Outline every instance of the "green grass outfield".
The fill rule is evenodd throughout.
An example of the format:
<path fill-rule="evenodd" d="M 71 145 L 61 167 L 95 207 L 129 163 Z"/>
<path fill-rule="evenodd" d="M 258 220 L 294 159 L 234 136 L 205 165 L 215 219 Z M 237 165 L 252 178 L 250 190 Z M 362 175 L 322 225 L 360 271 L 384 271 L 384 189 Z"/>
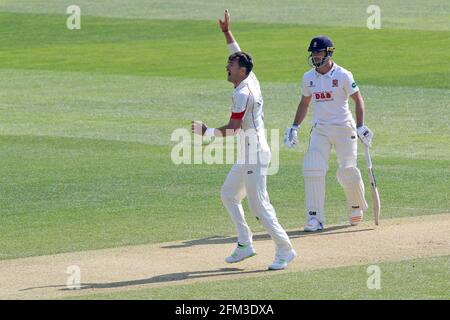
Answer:
<path fill-rule="evenodd" d="M 222 124 L 229 115 L 227 84 L 222 81 L 93 75 L 36 71 L 3 70 L 0 84 L 3 89 L 0 107 L 2 117 L 0 146 L 3 156 L 0 171 L 2 178 L 2 196 L 0 221 L 1 257 L 8 258 L 135 244 L 197 238 L 218 234 L 234 234 L 234 229 L 221 203 L 219 192 L 230 165 L 174 165 L 170 160 L 171 147 L 170 134 L 176 127 L 189 127 L 191 119 L 201 117 L 213 125 Z M 428 99 L 425 92 L 436 96 L 435 107 L 445 114 L 446 102 L 441 90 L 361 86 L 370 105 L 382 100 L 390 93 L 407 99 L 405 111 L 395 111 L 396 102 L 390 99 L 380 107 L 382 116 L 369 112 L 367 121 L 376 133 L 377 144 L 373 148 L 374 161 L 382 199 L 384 218 L 438 213 L 445 212 L 449 207 L 448 195 L 443 192 L 449 179 L 449 150 L 442 147 L 448 137 L 435 134 L 447 124 L 443 117 L 421 123 L 415 120 Z M 301 131 L 301 147 L 296 151 L 281 149 L 279 174 L 269 177 L 269 192 L 281 221 L 286 228 L 300 228 L 303 224 L 303 185 L 301 175 L 301 158 L 306 148 L 308 127 Z M 282 128 L 290 122 L 295 108 L 297 84 L 265 83 L 267 125 L 271 128 Z M 344 195 L 335 178 L 336 160 L 332 158 L 327 184 L 327 218 L 329 223 L 341 223 L 347 220 Z M 262 230 L 249 213 L 250 221 L 256 230 Z M 366 180 L 362 156 L 359 162 Z M 381 116 L 385 121 L 377 121 Z"/>
<path fill-rule="evenodd" d="M 224 280 L 186 285 L 174 285 L 165 287 L 123 291 L 105 294 L 94 294 L 76 297 L 71 299 L 157 299 L 210 300 L 285 300 L 308 299 L 404 299 L 448 299 L 450 268 L 450 256 L 376 264 L 380 269 L 380 289 L 369 289 L 367 283 L 369 278 L 373 273 L 368 265 L 336 268 L 314 271 L 285 273 L 242 279 Z M 373 281 L 368 282 L 373 285 Z"/>
<path fill-rule="evenodd" d="M 0 13 L 2 24 L 2 50 L 0 54 L 0 68 L 65 71 L 81 71 L 90 73 L 180 77 L 187 78 L 224 79 L 227 51 L 216 21 L 164 20 L 142 20 L 84 17 L 81 30 L 70 31 L 65 28 L 65 16 L 7 13 Z M 449 88 L 448 76 L 450 55 L 449 46 L 449 32 L 385 29 L 374 31 L 363 28 L 335 26 L 307 26 L 291 24 L 268 24 L 239 22 L 232 28 L 243 48 L 255 56 L 255 69 L 260 81 L 299 82 L 303 73 L 309 69 L 306 63 L 307 49 L 310 39 L 316 34 L 327 34 L 335 41 L 336 51 L 334 59 L 352 71 L 360 83 L 387 86 L 407 86 L 433 88 Z M 438 47 L 442 50 L 431 50 Z"/>
<path fill-rule="evenodd" d="M 196 9 L 183 16 L 183 6 L 164 7 L 160 2 L 137 1 L 122 9 L 117 1 L 89 3 L 82 0 L 82 30 L 67 31 L 65 8 L 61 2 L 7 0 L 0 4 L 0 186 L 0 260 L 64 252 L 234 234 L 234 229 L 220 201 L 219 190 L 231 165 L 174 165 L 169 158 L 174 143 L 169 138 L 176 128 L 190 129 L 190 120 L 203 120 L 214 127 L 224 124 L 229 117 L 232 86 L 225 81 L 226 46 L 216 22 L 225 8 L 203 0 L 206 10 Z M 367 103 L 366 123 L 375 133 L 373 160 L 381 194 L 383 219 L 449 212 L 450 150 L 449 110 L 450 92 L 450 32 L 444 22 L 448 14 L 448 2 L 429 1 L 426 8 L 441 8 L 431 15 L 422 14 L 420 1 L 414 1 L 405 13 L 400 2 L 381 3 L 386 20 L 382 30 L 365 29 L 365 6 L 361 17 L 352 13 L 351 19 L 333 20 L 333 14 L 328 13 L 326 24 L 315 14 L 297 22 L 292 1 L 284 0 L 277 3 L 281 13 L 270 16 L 267 6 L 250 5 L 255 16 L 245 15 L 236 1 L 229 6 L 233 17 L 233 31 L 242 48 L 254 54 L 256 72 L 261 82 L 265 101 L 266 127 L 280 130 L 280 140 L 285 127 L 292 122 L 300 93 L 298 83 L 306 69 L 306 50 L 310 37 L 320 33 L 328 34 L 336 43 L 335 61 L 352 71 Z M 297 150 L 287 150 L 281 146 L 279 173 L 268 179 L 269 194 L 282 224 L 289 229 L 302 227 L 304 223 L 301 160 L 307 145 L 309 127 L 301 127 L 300 146 Z M 327 181 L 326 223 L 345 223 L 347 219 L 344 195 L 335 178 L 336 163 L 332 157 Z M 250 225 L 257 231 L 263 230 L 247 209 Z M 359 164 L 367 183 L 364 160 L 360 157 Z M 347 7 L 337 3 L 337 12 L 345 12 Z M 167 13 L 159 16 L 154 8 Z"/>

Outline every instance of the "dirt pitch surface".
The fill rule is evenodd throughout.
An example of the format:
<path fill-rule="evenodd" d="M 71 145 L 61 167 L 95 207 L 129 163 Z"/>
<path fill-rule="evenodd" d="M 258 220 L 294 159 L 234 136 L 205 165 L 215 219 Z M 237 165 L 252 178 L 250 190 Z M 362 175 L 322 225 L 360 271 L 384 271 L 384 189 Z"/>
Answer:
<path fill-rule="evenodd" d="M 318 233 L 306 233 L 296 230 L 288 232 L 299 256 L 283 271 L 267 271 L 267 266 L 273 261 L 274 245 L 266 233 L 254 234 L 254 246 L 259 254 L 238 264 L 226 264 L 223 259 L 234 249 L 236 238 L 217 236 L 203 239 L 175 242 L 68 253 L 0 261 L 0 299 L 50 299 L 95 293 L 129 290 L 225 279 L 232 279 L 255 276 L 268 276 L 276 274 L 357 265 L 365 265 L 381 262 L 450 255 L 450 213 L 445 214 L 386 220 L 381 220 L 380 226 L 375 227 L 372 221 L 367 221 L 356 227 L 344 226 L 331 226 Z M 69 266 L 78 266 L 80 271 L 81 289 L 68 289 L 67 281 L 70 276 L 67 272 Z"/>

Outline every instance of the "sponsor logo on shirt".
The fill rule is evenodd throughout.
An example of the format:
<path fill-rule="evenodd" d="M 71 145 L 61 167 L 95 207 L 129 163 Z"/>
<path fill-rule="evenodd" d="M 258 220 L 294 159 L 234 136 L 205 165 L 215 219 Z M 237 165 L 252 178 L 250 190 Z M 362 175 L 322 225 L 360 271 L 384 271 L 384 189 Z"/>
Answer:
<path fill-rule="evenodd" d="M 353 82 L 352 84 L 352 88 L 356 88 L 357 85 L 356 82 Z"/>
<path fill-rule="evenodd" d="M 332 87 L 338 87 L 338 79 L 333 79 L 332 82 Z"/>
<path fill-rule="evenodd" d="M 316 101 L 328 101 L 333 100 L 332 93 L 333 92 L 325 91 L 323 92 L 316 92 L 314 93 Z"/>

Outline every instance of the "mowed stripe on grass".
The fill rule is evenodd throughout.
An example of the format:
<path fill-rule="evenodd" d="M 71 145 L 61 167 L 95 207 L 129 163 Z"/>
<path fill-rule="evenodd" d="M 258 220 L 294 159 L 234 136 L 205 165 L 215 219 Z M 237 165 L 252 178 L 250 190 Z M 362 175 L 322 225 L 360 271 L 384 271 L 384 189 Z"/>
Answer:
<path fill-rule="evenodd" d="M 0 53 L 0 68 L 11 68 L 68 71 L 82 71 L 92 73 L 121 74 L 153 76 L 170 76 L 211 79 L 222 79 L 227 53 L 222 36 L 215 21 L 163 20 L 135 20 L 89 17 L 84 17 L 82 30 L 70 31 L 65 26 L 65 15 L 42 15 L 7 13 L 0 13 L 2 24 L 2 49 Z M 429 50 L 437 47 L 444 48 L 448 46 L 449 32 L 397 30 L 378 30 L 374 32 L 365 28 L 287 25 L 283 24 L 264 24 L 235 22 L 233 29 L 242 49 L 253 53 L 259 78 L 263 81 L 298 82 L 302 74 L 309 68 L 306 63 L 307 47 L 311 38 L 317 34 L 327 34 L 334 40 L 336 48 L 335 56 L 336 61 L 352 71 L 360 84 L 444 88 L 450 88 L 448 79 L 450 50 Z M 441 63 L 429 63 L 437 60 Z"/>
<path fill-rule="evenodd" d="M 82 16 L 96 16 L 137 19 L 206 20 L 214 21 L 222 15 L 224 9 L 228 8 L 232 14 L 233 21 L 240 22 L 256 22 L 311 25 L 366 27 L 368 18 L 374 15 L 374 9 L 367 10 L 374 3 L 369 0 L 348 0 L 344 1 L 324 0 L 318 2 L 314 0 L 293 1 L 289 0 L 279 0 L 275 9 L 271 0 L 248 1 L 244 2 L 239 0 L 215 1 L 201 0 L 194 1 L 174 0 L 135 0 L 125 3 L 121 0 L 77 0 L 77 5 L 81 8 Z M 426 30 L 449 30 L 448 21 L 449 3 L 445 0 L 410 0 L 407 7 L 403 0 L 379 0 L 376 4 L 380 9 L 383 30 L 392 28 Z M 64 14 L 68 6 L 73 5 L 73 1 L 69 0 L 9 0 L 0 4 L 0 11 L 11 12 Z"/>

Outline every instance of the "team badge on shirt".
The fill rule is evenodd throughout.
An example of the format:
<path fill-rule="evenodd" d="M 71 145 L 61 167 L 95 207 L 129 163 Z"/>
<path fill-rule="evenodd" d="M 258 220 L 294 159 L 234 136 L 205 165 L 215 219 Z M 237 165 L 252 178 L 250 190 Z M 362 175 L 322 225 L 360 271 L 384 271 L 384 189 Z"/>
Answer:
<path fill-rule="evenodd" d="M 333 79 L 332 82 L 332 87 L 338 87 L 338 79 Z"/>

